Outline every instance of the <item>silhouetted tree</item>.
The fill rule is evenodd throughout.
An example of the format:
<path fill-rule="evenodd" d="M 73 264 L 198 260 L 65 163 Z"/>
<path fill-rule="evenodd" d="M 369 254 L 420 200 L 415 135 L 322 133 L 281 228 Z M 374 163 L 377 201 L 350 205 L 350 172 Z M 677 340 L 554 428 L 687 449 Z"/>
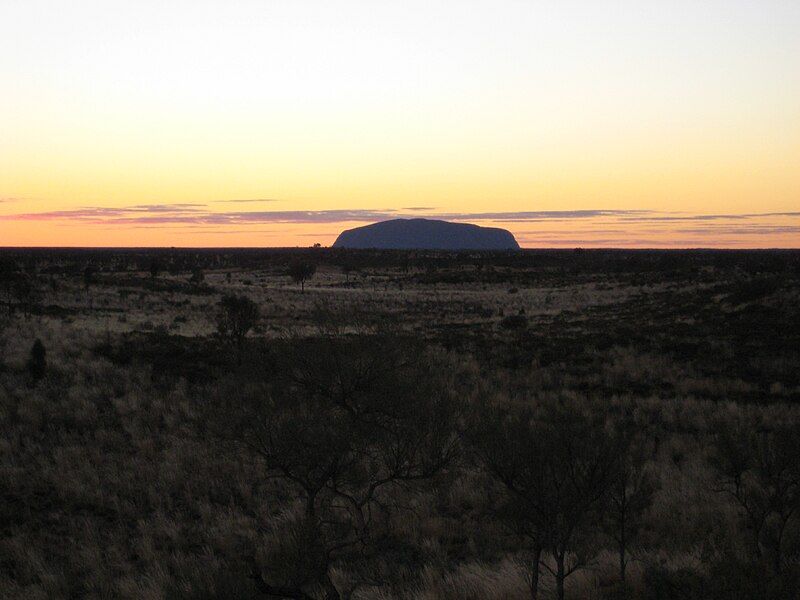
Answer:
<path fill-rule="evenodd" d="M 591 553 L 591 530 L 599 511 L 607 504 L 610 489 L 617 476 L 621 448 L 619 438 L 607 430 L 602 415 L 592 417 L 582 414 L 580 407 L 548 404 L 536 410 L 529 407 L 482 406 L 473 417 L 474 422 L 468 433 L 471 445 L 484 467 L 505 489 L 505 503 L 497 510 L 497 516 L 528 542 L 532 557 L 530 567 L 530 593 L 532 599 L 537 599 L 541 567 L 555 576 L 558 599 L 563 600 L 565 578 L 586 565 Z M 555 563 L 555 570 L 542 558 L 543 553 L 550 553 Z"/>
<path fill-rule="evenodd" d="M 307 261 L 295 260 L 289 264 L 288 272 L 293 281 L 301 285 L 301 292 L 304 291 L 304 283 L 313 276 L 316 271 L 316 265 Z"/>
<path fill-rule="evenodd" d="M 738 509 L 742 526 L 749 534 L 749 545 L 755 558 L 766 566 L 776 576 L 781 576 L 788 562 L 787 549 L 799 550 L 800 542 L 800 424 L 772 429 L 758 429 L 754 423 L 733 422 L 720 425 L 716 437 L 716 451 L 711 460 L 718 474 L 718 490 L 730 498 Z"/>
<path fill-rule="evenodd" d="M 91 265 L 87 265 L 84 269 L 83 274 L 83 278 L 84 286 L 85 290 L 89 290 L 91 285 L 95 282 L 95 276 L 96 272 L 94 267 Z"/>
<path fill-rule="evenodd" d="M 6 312 L 10 314 L 13 311 L 12 294 L 13 283 L 17 276 L 16 266 L 12 261 L 4 260 L 0 260 L 0 293 L 2 296 L 2 300 L 6 306 Z"/>
<path fill-rule="evenodd" d="M 349 282 L 350 274 L 355 270 L 355 266 L 353 262 L 349 260 L 343 260 L 340 265 L 341 271 L 345 276 L 347 281 Z"/>
<path fill-rule="evenodd" d="M 27 318 L 32 314 L 32 310 L 34 306 L 40 299 L 40 292 L 32 275 L 25 273 L 17 273 L 12 282 L 11 291 L 17 306 L 22 308 L 23 312 Z"/>
<path fill-rule="evenodd" d="M 329 330 L 314 339 L 295 340 L 279 355 L 274 380 L 256 387 L 238 380 L 222 391 L 218 408 L 227 438 L 237 446 L 262 458 L 269 478 L 282 482 L 287 492 L 298 504 L 300 509 L 270 524 L 270 540 L 252 573 L 263 593 L 291 598 L 309 598 L 320 588 L 327 600 L 337 600 L 342 596 L 330 577 L 332 567 L 363 562 L 370 553 L 381 553 L 380 539 L 396 511 L 396 487 L 435 477 L 452 459 L 457 449 L 454 427 L 457 406 L 449 387 L 438 374 L 433 361 L 418 349 L 383 335 L 347 339 Z"/>
<path fill-rule="evenodd" d="M 609 502 L 604 513 L 607 532 L 617 547 L 620 580 L 624 588 L 626 582 L 626 573 L 629 552 L 636 543 L 644 524 L 644 516 L 652 503 L 654 493 L 657 489 L 655 477 L 649 468 L 648 456 L 651 454 L 649 441 L 641 434 L 628 433 L 630 439 L 621 446 L 621 454 L 619 458 L 619 468 L 615 479 L 609 489 Z"/>
<path fill-rule="evenodd" d="M 158 277 L 158 276 L 162 270 L 162 266 L 158 258 L 154 258 L 150 261 L 149 268 L 150 276 L 154 279 Z"/>
<path fill-rule="evenodd" d="M 10 324 L 11 318 L 5 311 L 0 311 L 0 370 L 2 370 L 4 363 L 6 344 L 5 332 L 8 328 Z"/>
<path fill-rule="evenodd" d="M 44 346 L 40 339 L 36 339 L 31 349 L 28 365 L 28 371 L 34 381 L 38 381 L 44 377 L 46 370 L 46 351 Z"/>
<path fill-rule="evenodd" d="M 245 337 L 256 324 L 259 317 L 259 309 L 257 304 L 246 296 L 227 295 L 222 298 L 219 304 L 220 309 L 217 322 L 218 331 L 221 335 L 229 337 L 237 343 L 237 359 L 240 363 L 242 347 Z"/>

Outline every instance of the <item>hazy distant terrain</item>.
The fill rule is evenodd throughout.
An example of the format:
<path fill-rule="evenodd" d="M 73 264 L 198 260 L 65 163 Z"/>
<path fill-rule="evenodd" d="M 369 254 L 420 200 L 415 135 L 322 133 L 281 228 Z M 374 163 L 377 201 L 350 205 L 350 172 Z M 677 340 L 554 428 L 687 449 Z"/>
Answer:
<path fill-rule="evenodd" d="M 499 252 L 317 250 L 5 250 L 0 253 L 0 584 L 2 598 L 474 598 L 797 598 L 800 579 L 800 251 L 519 251 Z"/>

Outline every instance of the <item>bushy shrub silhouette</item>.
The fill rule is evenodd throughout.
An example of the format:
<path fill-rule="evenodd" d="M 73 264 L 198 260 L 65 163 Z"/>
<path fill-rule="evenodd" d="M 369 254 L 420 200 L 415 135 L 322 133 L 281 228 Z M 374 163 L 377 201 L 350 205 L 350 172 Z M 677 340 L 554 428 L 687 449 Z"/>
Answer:
<path fill-rule="evenodd" d="M 245 296 L 226 295 L 222 298 L 219 304 L 219 312 L 217 320 L 218 333 L 233 340 L 237 344 L 238 354 L 238 359 L 241 363 L 241 352 L 245 337 L 258 321 L 259 315 L 259 307 L 254 301 Z"/>
<path fill-rule="evenodd" d="M 316 265 L 310 262 L 302 260 L 294 260 L 289 264 L 288 271 L 289 275 L 295 283 L 299 283 L 301 286 L 301 292 L 303 292 L 305 281 L 311 278 L 316 273 Z"/>
<path fill-rule="evenodd" d="M 160 260 L 156 258 L 154 258 L 150 261 L 149 268 L 150 275 L 152 279 L 156 279 L 162 270 L 163 269 Z"/>
<path fill-rule="evenodd" d="M 528 323 L 527 317 L 523 314 L 517 314 L 513 315 L 508 315 L 501 319 L 500 324 L 501 329 L 514 330 L 524 329 L 527 327 Z"/>
<path fill-rule="evenodd" d="M 40 339 L 36 339 L 31 349 L 30 356 L 27 364 L 29 373 L 34 381 L 37 381 L 43 378 L 46 372 L 47 367 L 46 360 L 46 351 L 44 345 Z"/>

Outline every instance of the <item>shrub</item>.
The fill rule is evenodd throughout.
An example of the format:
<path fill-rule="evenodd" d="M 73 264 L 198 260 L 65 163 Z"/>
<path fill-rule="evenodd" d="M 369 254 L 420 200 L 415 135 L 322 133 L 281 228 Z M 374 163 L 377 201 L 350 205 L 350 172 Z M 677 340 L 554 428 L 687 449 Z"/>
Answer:
<path fill-rule="evenodd" d="M 515 315 L 509 315 L 500 320 L 500 327 L 504 329 L 513 330 L 523 329 L 527 327 L 528 323 L 527 317 L 524 315 L 519 314 Z"/>
<path fill-rule="evenodd" d="M 30 357 L 28 363 L 28 370 L 33 380 L 38 381 L 44 377 L 46 370 L 46 351 L 44 346 L 40 339 L 36 339 L 31 349 Z"/>
<path fill-rule="evenodd" d="M 220 311 L 217 324 L 219 333 L 235 341 L 238 349 L 237 360 L 241 365 L 242 357 L 242 347 L 246 336 L 257 323 L 259 316 L 259 309 L 257 304 L 248 297 L 230 295 L 223 297 L 220 303 Z"/>
<path fill-rule="evenodd" d="M 301 285 L 301 292 L 304 291 L 304 283 L 313 276 L 316 271 L 316 265 L 305 261 L 297 260 L 289 264 L 288 273 L 292 280 Z"/>

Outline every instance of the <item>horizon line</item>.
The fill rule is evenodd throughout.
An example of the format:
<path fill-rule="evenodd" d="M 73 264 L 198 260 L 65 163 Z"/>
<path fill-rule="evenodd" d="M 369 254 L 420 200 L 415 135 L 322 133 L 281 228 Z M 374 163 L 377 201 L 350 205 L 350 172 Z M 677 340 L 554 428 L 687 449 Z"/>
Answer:
<path fill-rule="evenodd" d="M 467 252 L 507 253 L 533 250 L 558 250 L 569 251 L 573 250 L 594 251 L 614 250 L 625 251 L 656 251 L 660 252 L 681 251 L 717 251 L 740 252 L 762 252 L 779 251 L 800 252 L 800 246 L 784 247 L 778 246 L 774 247 L 692 246 L 661 247 L 653 246 L 522 246 L 516 249 L 452 249 L 420 248 L 351 248 L 327 246 L 143 246 L 71 246 L 67 245 L 53 246 L 33 245 L 29 246 L 0 246 L 0 252 L 11 250 L 311 250 L 366 251 L 402 252 L 411 251 L 450 252 L 454 253 Z"/>

